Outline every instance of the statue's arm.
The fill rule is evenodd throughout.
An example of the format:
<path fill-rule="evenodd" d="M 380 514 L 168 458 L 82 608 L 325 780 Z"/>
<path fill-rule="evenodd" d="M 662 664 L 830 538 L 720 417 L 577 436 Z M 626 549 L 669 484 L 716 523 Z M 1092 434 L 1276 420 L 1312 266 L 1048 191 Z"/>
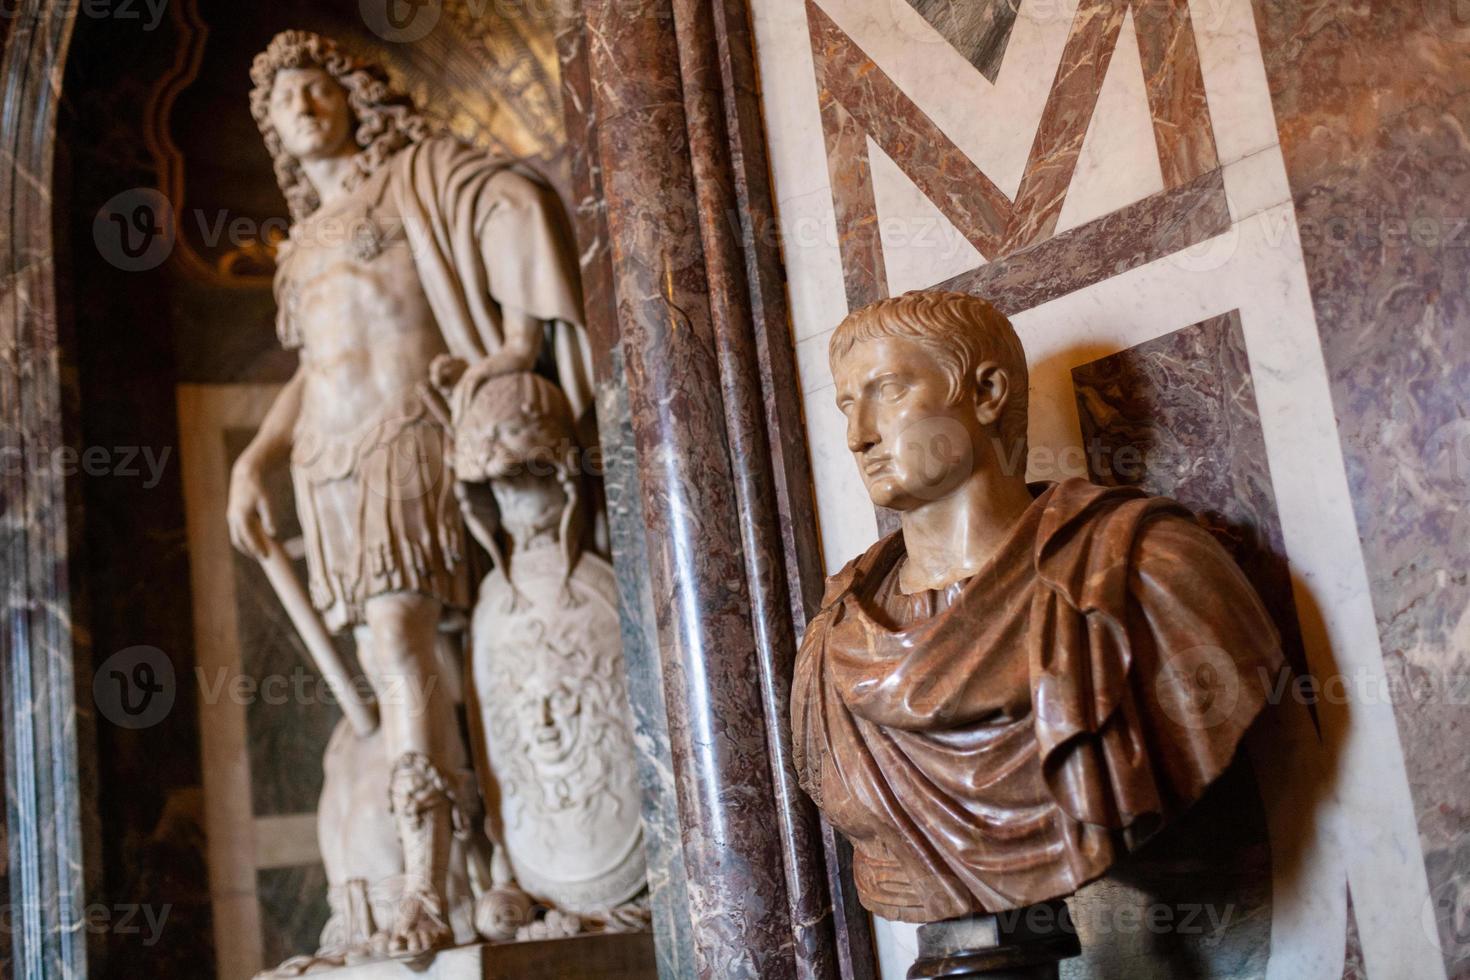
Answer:
<path fill-rule="evenodd" d="M 502 306 L 502 328 L 504 332 L 504 345 L 499 353 L 506 372 L 529 370 L 533 367 L 539 355 L 544 336 L 543 322 L 525 310 L 509 306 Z"/>
<path fill-rule="evenodd" d="M 239 458 L 268 470 L 282 462 L 289 454 L 296 422 L 300 413 L 304 383 L 304 369 L 299 367 L 272 404 L 255 436 Z"/>
<path fill-rule="evenodd" d="M 265 557 L 266 539 L 275 537 L 276 527 L 265 488 L 265 475 L 286 459 L 290 451 L 295 424 L 300 412 L 304 379 L 303 368 L 299 368 L 274 401 L 257 433 L 232 467 L 227 507 L 227 518 L 232 542 L 237 549 L 257 559 Z"/>
<path fill-rule="evenodd" d="M 548 284 L 566 276 L 565 257 L 557 247 L 547 191 L 528 177 L 510 170 L 502 170 L 482 185 L 476 227 L 481 253 L 488 271 L 492 294 L 501 309 L 501 347 L 491 353 L 495 373 L 529 370 L 534 366 L 544 342 L 546 320 L 564 312 L 546 298 Z"/>

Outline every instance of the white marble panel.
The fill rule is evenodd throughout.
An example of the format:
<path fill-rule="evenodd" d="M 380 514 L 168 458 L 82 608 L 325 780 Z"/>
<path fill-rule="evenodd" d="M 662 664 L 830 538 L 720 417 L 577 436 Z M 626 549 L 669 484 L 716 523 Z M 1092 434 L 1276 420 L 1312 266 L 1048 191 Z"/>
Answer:
<path fill-rule="evenodd" d="M 905 980 L 908 967 L 912 965 L 918 954 L 917 925 L 890 921 L 874 916 L 874 938 L 878 953 L 880 976 L 885 980 Z"/>
<path fill-rule="evenodd" d="M 764 95 L 762 104 L 783 255 L 788 274 L 793 332 L 798 339 L 834 325 L 847 311 L 828 167 L 805 6 L 800 0 L 750 0 L 757 61 Z"/>
<path fill-rule="evenodd" d="M 808 395 L 818 390 L 832 387 L 833 380 L 827 352 L 830 338 L 835 328 L 835 323 L 826 329 L 798 341 L 796 345 L 797 363 L 803 394 Z"/>
<path fill-rule="evenodd" d="M 1222 174 L 1230 213 L 1233 221 L 1238 221 L 1291 200 L 1291 189 L 1279 143 L 1223 166 Z"/>
<path fill-rule="evenodd" d="M 763 108 L 777 199 L 789 198 L 828 186 L 829 180 L 824 138 L 821 122 L 809 27 L 804 3 L 799 0 L 750 0 L 757 66 L 763 89 Z"/>
<path fill-rule="evenodd" d="M 1220 163 L 1227 164 L 1275 144 L 1279 141 L 1251 0 L 1190 0 L 1191 15 Z"/>
<path fill-rule="evenodd" d="M 869 137 L 867 141 L 880 234 L 885 260 L 889 294 L 896 297 L 910 290 L 926 288 L 984 264 L 985 259 L 966 238 L 880 147 Z"/>
<path fill-rule="evenodd" d="M 1059 234 L 1164 190 L 1164 180 L 1159 159 L 1132 11 L 1126 14 L 1079 155 L 1072 182 L 1068 187 L 1055 230 Z"/>
<path fill-rule="evenodd" d="M 868 494 L 859 477 L 854 460 L 846 445 L 846 419 L 836 407 L 833 389 L 830 385 L 806 395 L 804 404 L 824 558 L 828 574 L 833 574 L 851 559 L 858 556 L 877 539 L 876 516 Z"/>
<path fill-rule="evenodd" d="M 257 428 L 279 391 L 278 385 L 178 385 L 177 398 L 194 620 L 198 676 L 240 676 L 243 671 L 236 614 L 234 560 L 224 512 L 231 461 L 226 456 L 225 433 L 232 428 Z M 246 980 L 262 967 L 264 957 L 257 886 L 257 840 L 251 793 L 245 707 L 234 698 L 201 702 L 201 766 L 204 788 L 204 816 L 216 959 L 222 980 Z"/>
<path fill-rule="evenodd" d="M 794 337 L 801 340 L 823 331 L 830 331 L 848 312 L 842 265 L 830 188 L 826 184 L 819 189 L 777 202 L 783 257 L 788 271 L 788 295 L 791 305 Z"/>

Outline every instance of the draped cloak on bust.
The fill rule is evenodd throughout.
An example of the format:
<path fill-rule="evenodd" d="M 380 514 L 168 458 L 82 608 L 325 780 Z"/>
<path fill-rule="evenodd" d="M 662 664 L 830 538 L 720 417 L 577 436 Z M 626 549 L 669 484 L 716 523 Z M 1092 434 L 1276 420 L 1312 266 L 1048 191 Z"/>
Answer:
<path fill-rule="evenodd" d="M 1265 704 L 1269 681 L 1282 662 L 1276 630 L 1252 588 L 1226 551 L 1179 504 L 1129 488 L 1104 488 L 1076 479 L 1033 488 L 1036 498 L 993 557 L 974 576 L 945 588 L 904 595 L 897 582 L 906 554 L 901 530 L 884 538 L 829 580 L 821 613 L 811 621 L 797 658 L 791 702 L 795 764 L 802 786 L 855 848 L 854 875 L 862 904 L 887 919 L 924 922 L 1020 907 L 1073 893 L 1199 797 L 1230 763 L 1241 737 Z"/>

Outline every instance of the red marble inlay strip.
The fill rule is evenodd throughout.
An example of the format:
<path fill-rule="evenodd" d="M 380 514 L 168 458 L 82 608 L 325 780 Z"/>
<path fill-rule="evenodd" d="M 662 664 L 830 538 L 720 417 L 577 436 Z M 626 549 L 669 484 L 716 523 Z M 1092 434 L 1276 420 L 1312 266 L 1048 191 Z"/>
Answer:
<path fill-rule="evenodd" d="M 1083 0 L 1079 4 L 1023 176 L 1009 227 L 1004 237 L 1000 254 L 1007 254 L 1049 238 L 1053 234 L 1117 40 L 1127 5 L 1117 0 Z"/>
<path fill-rule="evenodd" d="M 1227 231 L 1232 227 L 1220 169 L 1215 169 L 1178 188 L 1166 190 L 1041 243 L 947 280 L 933 288 L 965 292 L 983 297 L 1010 316 L 1185 249 Z"/>
<path fill-rule="evenodd" d="M 865 134 L 853 117 L 824 89 L 820 103 L 845 289 L 849 308 L 854 309 L 888 296 L 888 286 Z"/>
<path fill-rule="evenodd" d="M 826 103 L 834 99 L 890 157 L 983 256 L 998 255 L 1001 234 L 1010 219 L 1011 205 L 1003 192 L 917 107 L 873 61 L 812 1 L 807 4 L 814 59 L 825 112 Z M 832 152 L 829 126 L 829 161 Z"/>
<path fill-rule="evenodd" d="M 1178 187 L 1219 165 L 1197 48 L 1187 0 L 1131 0 L 1134 21 L 1165 187 Z"/>
<path fill-rule="evenodd" d="M 812 0 L 807 5 L 847 297 L 853 309 L 887 295 L 886 275 L 865 136 L 872 136 L 937 207 L 993 263 L 951 281 L 975 277 L 1000 285 L 1009 259 L 1052 238 L 1126 13 L 1132 8 L 1166 188 L 1184 193 L 1158 195 L 1115 214 L 1062 237 L 1069 243 L 1095 239 L 1111 251 L 1079 255 L 1065 267 L 1003 279 L 1024 294 L 1059 296 L 1068 281 L 1080 288 L 1107 276 L 1099 270 L 1117 267 L 1116 255 L 1130 246 L 1112 235 L 1124 214 L 1166 223 L 1162 233 L 1149 241 L 1177 241 L 1180 249 L 1224 230 L 1228 222 L 1216 150 L 1187 0 L 1081 0 L 1038 129 L 1014 205 Z M 1194 229 L 1168 227 L 1170 208 L 1176 205 L 1194 215 Z M 1150 246 L 1142 252 L 1153 258 L 1166 254 Z M 1024 259 L 1018 268 L 1032 270 L 1033 263 Z"/>

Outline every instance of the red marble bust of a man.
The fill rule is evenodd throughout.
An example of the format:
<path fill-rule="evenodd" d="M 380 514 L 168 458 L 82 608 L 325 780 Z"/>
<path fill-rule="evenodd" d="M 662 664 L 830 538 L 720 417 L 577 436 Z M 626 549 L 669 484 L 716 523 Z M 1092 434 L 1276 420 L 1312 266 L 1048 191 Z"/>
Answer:
<path fill-rule="evenodd" d="M 1024 475 L 1028 380 L 1024 353 L 1010 322 L 981 299 L 958 294 L 920 291 L 851 313 L 831 337 L 830 358 L 850 447 L 873 502 L 899 512 L 903 525 L 834 575 L 797 656 L 793 693 L 795 760 L 802 785 L 855 847 L 854 873 L 862 904 L 890 920 L 925 922 L 1024 906 L 1071 894 L 1197 799 L 1230 762 L 1243 735 L 1265 704 L 1269 677 L 1281 664 L 1278 635 L 1255 593 L 1227 553 L 1176 503 L 1131 489 L 1098 487 L 1082 479 L 1027 485 Z"/>

